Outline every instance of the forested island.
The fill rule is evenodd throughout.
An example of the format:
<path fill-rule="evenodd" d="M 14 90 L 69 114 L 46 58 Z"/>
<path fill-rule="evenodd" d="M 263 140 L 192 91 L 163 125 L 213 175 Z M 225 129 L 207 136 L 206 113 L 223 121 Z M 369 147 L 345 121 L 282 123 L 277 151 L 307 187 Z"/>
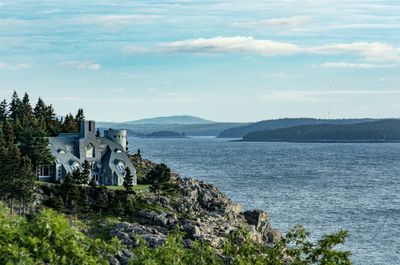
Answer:
<path fill-rule="evenodd" d="M 155 132 L 147 134 L 138 134 L 137 136 L 145 138 L 186 138 L 185 132 L 181 133 L 173 131 L 157 131 L 159 132 Z"/>
<path fill-rule="evenodd" d="M 284 265 L 339 264 L 346 265 L 351 264 L 351 253 L 335 246 L 345 243 L 347 232 L 343 231 L 323 236 L 319 241 L 312 241 L 303 227 L 295 226 L 285 235 L 272 228 L 266 212 L 259 210 L 242 211 L 239 206 L 212 185 L 194 179 L 182 178 L 166 165 L 154 163 L 143 158 L 140 152 L 128 155 L 136 170 L 139 185 L 132 186 L 130 174 L 126 173 L 123 187 L 113 186 L 99 186 L 94 178 L 90 178 L 90 167 L 78 168 L 59 182 L 47 182 L 37 181 L 36 166 L 54 163 L 54 159 L 48 149 L 49 144 L 48 137 L 63 133 L 75 133 L 79 131 L 79 122 L 85 119 L 84 111 L 79 109 L 76 115 L 68 114 L 64 119 L 58 119 L 53 107 L 39 98 L 34 108 L 27 93 L 21 99 L 15 91 L 9 104 L 5 99 L 0 104 L 0 264 L 165 264 L 187 265 L 192 264 L 248 265 L 259 264 Z"/>
<path fill-rule="evenodd" d="M 265 130 L 253 132 L 248 134 L 243 137 L 243 141 L 276 141 L 299 142 L 361 142 L 400 142 L 400 120 L 396 119 L 387 119 L 383 120 L 353 124 L 333 125 L 313 125 L 297 126 L 273 130 Z"/>

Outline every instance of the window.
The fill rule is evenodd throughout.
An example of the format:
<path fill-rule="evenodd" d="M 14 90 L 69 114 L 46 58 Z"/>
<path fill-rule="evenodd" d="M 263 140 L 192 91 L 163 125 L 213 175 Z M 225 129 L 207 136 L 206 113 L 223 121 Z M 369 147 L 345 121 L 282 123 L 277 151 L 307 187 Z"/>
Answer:
<path fill-rule="evenodd" d="M 118 161 L 116 165 L 116 169 L 120 171 L 125 171 L 126 165 L 123 161 Z"/>
<path fill-rule="evenodd" d="M 94 145 L 90 143 L 91 144 L 87 145 L 85 149 L 86 149 L 86 158 L 94 158 L 95 156 L 95 149 Z"/>

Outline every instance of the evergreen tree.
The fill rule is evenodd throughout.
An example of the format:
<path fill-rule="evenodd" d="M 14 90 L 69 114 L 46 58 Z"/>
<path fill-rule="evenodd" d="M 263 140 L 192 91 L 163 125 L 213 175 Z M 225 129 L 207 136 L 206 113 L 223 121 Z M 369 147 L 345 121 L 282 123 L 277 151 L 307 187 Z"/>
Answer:
<path fill-rule="evenodd" d="M 124 187 L 127 192 L 132 192 L 133 190 L 133 183 L 134 179 L 130 169 L 128 168 L 130 167 L 126 167 L 125 172 L 123 184 Z"/>
<path fill-rule="evenodd" d="M 69 172 L 68 172 L 65 177 L 60 188 L 61 188 L 61 193 L 63 197 L 63 201 L 65 202 L 65 206 L 69 209 L 72 210 L 75 206 L 78 195 L 78 188 L 75 181 L 74 176 Z"/>
<path fill-rule="evenodd" d="M 14 91 L 11 100 L 10 107 L 9 112 L 10 110 L 10 116 L 13 121 L 16 122 L 17 118 L 18 119 L 20 111 L 21 101 L 16 91 Z"/>
<path fill-rule="evenodd" d="M 20 104 L 20 109 L 18 113 L 18 117 L 21 122 L 23 127 L 29 125 L 32 120 L 32 107 L 30 103 L 29 95 L 26 93 L 25 93 L 22 100 Z"/>
<path fill-rule="evenodd" d="M 79 128 L 77 123 L 75 119 L 72 114 L 67 114 L 69 115 L 66 115 L 64 122 L 62 126 L 62 131 L 66 133 L 75 133 L 79 132 Z"/>
<path fill-rule="evenodd" d="M 2 123 L 6 122 L 7 119 L 9 114 L 8 105 L 6 100 L 4 99 L 5 100 L 1 101 L 0 106 L 0 123 Z"/>
<path fill-rule="evenodd" d="M 45 113 L 45 122 L 47 126 L 47 130 L 50 136 L 55 136 L 59 134 L 61 130 L 61 121 L 56 118 L 56 115 L 54 109 L 52 105 L 48 105 L 50 106 L 46 106 Z"/>
<path fill-rule="evenodd" d="M 84 185 L 88 184 L 90 178 L 91 172 L 91 163 L 90 165 L 89 161 L 85 160 L 83 165 L 83 169 L 81 173 L 80 183 L 77 184 L 84 184 Z"/>
<path fill-rule="evenodd" d="M 20 147 L 22 154 L 27 156 L 31 159 L 34 170 L 40 165 L 52 165 L 54 160 L 54 159 L 48 146 L 49 144 L 48 138 L 44 137 L 44 133 L 40 131 L 44 129 L 42 129 L 36 128 L 29 127 L 25 128 L 20 141 L 21 142 Z"/>
<path fill-rule="evenodd" d="M 146 177 L 147 182 L 152 185 L 149 189 L 154 192 L 158 195 L 158 199 L 160 197 L 160 193 L 161 189 L 167 187 L 170 180 L 172 176 L 171 174 L 171 170 L 163 163 L 158 165 L 147 174 Z"/>
<path fill-rule="evenodd" d="M 81 122 L 85 120 L 85 117 L 84 112 L 82 108 L 78 109 L 78 111 L 75 117 L 75 119 L 78 125 L 79 126 Z"/>

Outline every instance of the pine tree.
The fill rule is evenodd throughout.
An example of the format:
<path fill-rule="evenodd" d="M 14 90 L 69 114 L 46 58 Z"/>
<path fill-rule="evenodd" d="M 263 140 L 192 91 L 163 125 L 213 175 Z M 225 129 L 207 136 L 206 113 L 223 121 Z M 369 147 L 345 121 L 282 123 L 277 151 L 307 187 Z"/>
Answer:
<path fill-rule="evenodd" d="M 76 185 L 74 177 L 70 172 L 68 172 L 63 181 L 61 187 L 60 185 L 61 191 L 61 193 L 63 197 L 63 201 L 64 201 L 67 208 L 71 210 L 75 207 L 75 201 L 77 200 L 78 194 L 78 188 Z"/>
<path fill-rule="evenodd" d="M 77 123 L 75 119 L 72 114 L 67 114 L 69 115 L 66 115 L 64 122 L 62 126 L 62 131 L 65 133 L 75 133 L 79 132 L 79 128 Z"/>
<path fill-rule="evenodd" d="M 75 117 L 75 119 L 78 125 L 79 126 L 81 122 L 85 120 L 85 117 L 84 112 L 82 108 L 78 109 L 78 111 Z"/>
<path fill-rule="evenodd" d="M 125 172 L 123 184 L 124 187 L 127 192 L 132 192 L 133 190 L 133 183 L 134 179 L 130 169 L 128 168 L 130 167 L 126 167 Z"/>
<path fill-rule="evenodd" d="M 9 114 L 8 105 L 6 100 L 4 99 L 5 100 L 1 101 L 0 106 L 0 123 L 2 123 L 6 122 L 7 119 Z"/>
<path fill-rule="evenodd" d="M 20 106 L 19 115 L 19 119 L 21 122 L 23 127 L 29 125 L 32 120 L 32 107 L 30 103 L 29 95 L 26 93 L 25 93 L 21 102 Z"/>
<path fill-rule="evenodd" d="M 83 171 L 81 173 L 80 183 L 77 184 L 82 184 L 87 185 L 89 181 L 91 173 L 91 163 L 90 165 L 89 161 L 85 160 L 83 166 Z"/>
<path fill-rule="evenodd" d="M 44 137 L 45 133 L 41 131 L 46 129 L 40 128 L 28 127 L 23 130 L 20 139 L 20 147 L 22 154 L 27 156 L 31 159 L 33 167 L 35 169 L 40 165 L 52 165 L 54 160 L 54 159 L 48 146 L 49 144 L 48 138 Z"/>
<path fill-rule="evenodd" d="M 158 198 L 160 198 L 160 192 L 163 188 L 167 187 L 172 175 L 171 174 L 171 170 L 164 164 L 159 164 L 146 175 L 146 179 L 148 183 L 152 185 L 149 189 L 154 192 L 158 195 Z"/>
<path fill-rule="evenodd" d="M 10 115 L 11 119 L 15 122 L 18 119 L 20 110 L 21 102 L 20 97 L 19 99 L 18 95 L 16 91 L 14 91 L 11 100 L 10 107 L 9 112 L 10 110 Z"/>

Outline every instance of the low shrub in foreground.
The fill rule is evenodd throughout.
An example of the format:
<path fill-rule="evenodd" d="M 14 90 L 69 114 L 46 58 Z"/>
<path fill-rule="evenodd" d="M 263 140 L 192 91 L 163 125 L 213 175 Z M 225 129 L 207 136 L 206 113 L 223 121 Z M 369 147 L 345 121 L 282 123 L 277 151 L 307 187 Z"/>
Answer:
<path fill-rule="evenodd" d="M 34 264 L 80 264 L 82 265 L 109 264 L 108 257 L 117 253 L 120 247 L 120 243 L 115 239 L 108 243 L 98 239 L 93 239 L 89 238 L 75 228 L 70 226 L 67 220 L 62 216 L 51 210 L 44 210 L 34 216 L 29 220 L 16 215 L 10 215 L 9 210 L 0 203 L 0 264 L 10 265 L 19 264 L 27 265 Z"/>

